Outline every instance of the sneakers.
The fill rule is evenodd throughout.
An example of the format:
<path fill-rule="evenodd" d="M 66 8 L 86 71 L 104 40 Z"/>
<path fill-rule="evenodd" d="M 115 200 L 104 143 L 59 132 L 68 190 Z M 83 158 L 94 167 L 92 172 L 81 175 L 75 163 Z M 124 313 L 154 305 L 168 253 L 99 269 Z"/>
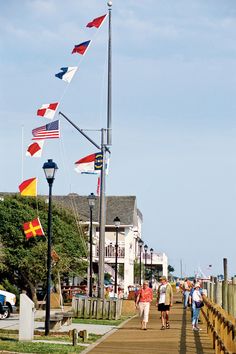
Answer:
<path fill-rule="evenodd" d="M 202 329 L 198 327 L 193 326 L 192 330 L 195 331 L 202 331 Z"/>

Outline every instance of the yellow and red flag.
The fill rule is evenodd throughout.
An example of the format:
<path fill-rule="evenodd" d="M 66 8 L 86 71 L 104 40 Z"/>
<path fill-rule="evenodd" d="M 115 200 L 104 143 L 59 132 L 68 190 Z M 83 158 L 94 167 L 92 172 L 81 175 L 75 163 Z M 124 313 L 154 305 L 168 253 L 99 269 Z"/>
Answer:
<path fill-rule="evenodd" d="M 24 196 L 37 196 L 37 178 L 35 177 L 36 178 L 31 178 L 22 182 L 18 187 L 21 195 Z"/>
<path fill-rule="evenodd" d="M 26 238 L 27 240 L 32 237 L 39 236 L 44 236 L 44 232 L 40 222 L 39 218 L 37 218 L 29 222 L 23 224 L 24 234 L 25 232 Z"/>

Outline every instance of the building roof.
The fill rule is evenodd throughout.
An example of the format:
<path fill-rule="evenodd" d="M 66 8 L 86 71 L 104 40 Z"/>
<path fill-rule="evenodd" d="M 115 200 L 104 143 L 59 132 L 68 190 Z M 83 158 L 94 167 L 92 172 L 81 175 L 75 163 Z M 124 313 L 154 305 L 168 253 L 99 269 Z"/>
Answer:
<path fill-rule="evenodd" d="M 142 215 L 139 209 L 137 209 L 136 196 L 106 196 L 106 225 L 114 225 L 113 219 L 117 216 L 120 218 L 121 225 L 138 226 L 138 217 L 142 219 Z M 58 204 L 62 205 L 67 208 L 74 210 L 78 215 L 79 219 L 83 221 L 89 221 L 89 207 L 88 203 L 87 196 L 80 196 L 74 193 L 72 193 L 66 196 L 53 196 L 53 200 Z M 95 206 L 93 210 L 93 220 L 99 222 L 99 202 L 100 198 L 96 197 Z"/>
<path fill-rule="evenodd" d="M 114 225 L 113 219 L 117 216 L 120 218 L 121 225 L 126 226 L 131 226 L 138 227 L 138 219 L 139 217 L 142 223 L 143 217 L 141 211 L 137 207 L 136 196 L 106 196 L 106 225 Z M 53 196 L 53 202 L 66 208 L 71 210 L 75 213 L 79 220 L 86 222 L 88 221 L 90 216 L 89 214 L 90 212 L 88 203 L 87 196 L 81 196 L 75 193 L 71 193 L 65 196 Z M 99 202 L 101 198 L 97 197 L 95 203 L 93 211 L 93 222 L 99 222 Z M 4 195 L 13 195 L 17 193 L 13 193 L 4 192 L 0 194 L 4 197 Z M 40 198 L 48 199 L 48 196 L 42 195 L 41 194 Z"/>

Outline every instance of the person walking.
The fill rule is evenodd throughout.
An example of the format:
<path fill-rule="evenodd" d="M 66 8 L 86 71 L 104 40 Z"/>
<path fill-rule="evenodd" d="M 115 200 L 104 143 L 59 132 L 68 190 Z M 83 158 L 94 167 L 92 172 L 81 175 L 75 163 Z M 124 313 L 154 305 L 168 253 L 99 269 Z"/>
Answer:
<path fill-rule="evenodd" d="M 194 286 L 194 289 L 190 298 L 190 300 L 192 307 L 192 328 L 194 331 L 198 331 L 201 330 L 198 325 L 199 317 L 200 313 L 200 309 L 203 305 L 204 306 L 203 300 L 202 293 L 200 289 L 200 283 L 198 282 L 196 282 Z"/>
<path fill-rule="evenodd" d="M 152 289 L 148 287 L 148 281 L 144 281 L 143 283 L 143 287 L 139 290 L 136 300 L 135 304 L 137 309 L 139 306 L 139 313 L 141 321 L 141 329 L 143 330 L 147 330 L 148 316 L 149 318 L 150 303 L 152 302 L 153 298 L 153 293 Z"/>
<path fill-rule="evenodd" d="M 170 309 L 173 305 L 173 291 L 171 285 L 167 282 L 167 278 L 163 275 L 160 279 L 161 283 L 158 288 L 157 293 L 157 303 L 158 309 L 161 313 L 161 321 L 162 325 L 161 330 L 164 330 L 165 328 L 169 329 L 170 328 L 169 317 L 169 313 Z"/>
<path fill-rule="evenodd" d="M 191 283 L 186 277 L 183 284 L 183 305 L 184 309 L 187 309 L 188 305 L 189 295 L 191 288 Z"/>

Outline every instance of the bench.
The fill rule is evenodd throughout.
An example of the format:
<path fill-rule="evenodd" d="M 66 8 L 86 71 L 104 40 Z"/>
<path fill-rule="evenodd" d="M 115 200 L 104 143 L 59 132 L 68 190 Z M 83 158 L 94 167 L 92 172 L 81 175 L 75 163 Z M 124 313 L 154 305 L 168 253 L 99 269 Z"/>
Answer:
<path fill-rule="evenodd" d="M 74 313 L 72 312 L 59 312 L 54 314 L 56 315 L 54 316 L 62 316 L 61 325 L 66 325 L 68 326 L 72 324 L 72 318 L 74 315 Z"/>
<path fill-rule="evenodd" d="M 61 315 L 55 315 L 51 317 L 50 318 L 50 324 L 49 326 L 50 330 L 59 330 L 61 328 L 62 324 L 63 316 Z"/>
<path fill-rule="evenodd" d="M 45 309 L 46 303 L 46 301 L 38 301 L 38 309 Z"/>

